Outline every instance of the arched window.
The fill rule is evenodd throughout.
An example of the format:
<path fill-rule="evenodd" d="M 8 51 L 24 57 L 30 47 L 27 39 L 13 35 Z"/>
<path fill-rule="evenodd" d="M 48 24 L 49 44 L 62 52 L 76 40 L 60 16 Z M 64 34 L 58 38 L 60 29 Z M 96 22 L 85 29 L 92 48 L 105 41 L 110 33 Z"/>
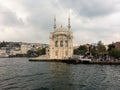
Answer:
<path fill-rule="evenodd" d="M 55 47 L 58 47 L 58 41 L 55 41 Z"/>
<path fill-rule="evenodd" d="M 63 41 L 60 41 L 60 47 L 63 47 Z"/>
<path fill-rule="evenodd" d="M 65 43 L 65 47 L 68 47 L 68 41 L 66 39 Z"/>

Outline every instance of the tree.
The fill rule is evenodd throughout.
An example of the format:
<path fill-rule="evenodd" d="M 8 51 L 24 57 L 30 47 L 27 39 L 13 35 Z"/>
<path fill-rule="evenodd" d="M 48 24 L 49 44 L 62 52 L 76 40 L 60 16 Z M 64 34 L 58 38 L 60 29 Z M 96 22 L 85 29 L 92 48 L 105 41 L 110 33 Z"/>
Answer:
<path fill-rule="evenodd" d="M 27 54 L 29 57 L 33 57 L 36 56 L 34 57 L 38 56 L 37 52 L 33 50 L 29 50 L 28 49 Z"/>
<path fill-rule="evenodd" d="M 43 49 L 39 49 L 35 52 L 39 55 L 45 55 L 46 53 L 46 48 L 41 48 Z"/>
<path fill-rule="evenodd" d="M 113 57 L 116 58 L 120 58 L 120 50 L 116 49 L 114 44 L 109 44 L 108 47 L 108 55 Z"/>
<path fill-rule="evenodd" d="M 78 54 L 84 55 L 85 55 L 85 54 L 88 50 L 88 48 L 84 45 L 80 45 L 79 48 L 78 48 L 74 50 L 74 54 L 80 55 Z"/>
<path fill-rule="evenodd" d="M 33 50 L 28 50 L 27 54 L 30 58 L 31 57 L 42 55 L 45 55 L 46 53 L 46 48 L 41 48 L 43 49 Z"/>
<path fill-rule="evenodd" d="M 96 46 L 93 46 L 90 51 L 91 54 L 95 57 L 98 55 Z"/>
<path fill-rule="evenodd" d="M 120 58 L 120 50 L 114 49 L 113 49 L 109 51 L 108 54 L 113 57 L 116 58 Z"/>
<path fill-rule="evenodd" d="M 78 48 L 76 50 L 75 48 L 73 52 L 75 53 L 73 54 L 79 55 L 79 51 Z"/>
<path fill-rule="evenodd" d="M 2 47 L 6 47 L 8 44 L 8 42 L 4 42 L 4 41 L 0 43 L 0 49 Z"/>
<path fill-rule="evenodd" d="M 115 45 L 113 44 L 109 44 L 108 47 L 108 51 L 112 51 L 110 50 L 115 49 Z"/>
<path fill-rule="evenodd" d="M 97 53 L 100 55 L 102 55 L 106 53 L 107 51 L 104 45 L 100 44 L 97 46 Z"/>

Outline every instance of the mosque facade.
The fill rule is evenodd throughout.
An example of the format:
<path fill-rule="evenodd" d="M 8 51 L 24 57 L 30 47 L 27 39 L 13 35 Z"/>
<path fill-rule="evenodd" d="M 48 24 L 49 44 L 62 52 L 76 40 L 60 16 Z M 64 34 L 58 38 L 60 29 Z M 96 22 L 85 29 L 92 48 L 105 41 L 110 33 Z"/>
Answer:
<path fill-rule="evenodd" d="M 46 53 L 48 53 L 50 59 L 66 59 L 72 57 L 73 53 L 73 32 L 71 31 L 70 18 L 69 16 L 68 19 L 68 24 L 67 28 L 62 26 L 62 25 L 59 27 L 57 27 L 56 22 L 56 17 L 54 17 L 54 28 L 53 26 L 54 30 L 53 32 L 50 32 L 50 39 L 49 37 L 50 42 L 50 46 Z"/>

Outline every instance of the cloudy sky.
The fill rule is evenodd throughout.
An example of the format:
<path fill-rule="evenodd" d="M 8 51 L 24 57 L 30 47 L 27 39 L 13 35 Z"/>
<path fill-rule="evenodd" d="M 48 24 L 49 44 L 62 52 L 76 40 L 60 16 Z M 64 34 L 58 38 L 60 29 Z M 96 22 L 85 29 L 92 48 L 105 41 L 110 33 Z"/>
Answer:
<path fill-rule="evenodd" d="M 74 45 L 79 44 L 91 43 L 95 43 L 99 41 L 100 40 L 106 44 L 109 43 L 113 42 L 120 41 L 120 0 L 0 0 L 0 41 L 15 41 L 32 42 L 45 43 L 49 43 L 49 32 L 53 31 L 53 19 L 55 15 L 57 19 L 57 27 L 58 27 L 62 24 L 65 28 L 67 25 L 67 19 L 70 13 L 71 21 L 71 27 L 74 34 Z"/>

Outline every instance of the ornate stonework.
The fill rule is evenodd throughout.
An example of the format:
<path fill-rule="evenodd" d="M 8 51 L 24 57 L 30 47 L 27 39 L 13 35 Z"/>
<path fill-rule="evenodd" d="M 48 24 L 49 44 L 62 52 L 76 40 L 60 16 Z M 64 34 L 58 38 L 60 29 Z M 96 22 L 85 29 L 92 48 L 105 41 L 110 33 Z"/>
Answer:
<path fill-rule="evenodd" d="M 50 32 L 50 40 L 49 55 L 50 59 L 63 59 L 67 58 L 72 57 L 73 53 L 73 33 L 71 32 L 70 19 L 69 17 L 68 20 L 68 27 L 66 28 L 62 27 L 62 25 L 58 28 L 57 29 L 56 22 L 56 18 L 54 18 L 54 31 L 52 32 Z"/>

